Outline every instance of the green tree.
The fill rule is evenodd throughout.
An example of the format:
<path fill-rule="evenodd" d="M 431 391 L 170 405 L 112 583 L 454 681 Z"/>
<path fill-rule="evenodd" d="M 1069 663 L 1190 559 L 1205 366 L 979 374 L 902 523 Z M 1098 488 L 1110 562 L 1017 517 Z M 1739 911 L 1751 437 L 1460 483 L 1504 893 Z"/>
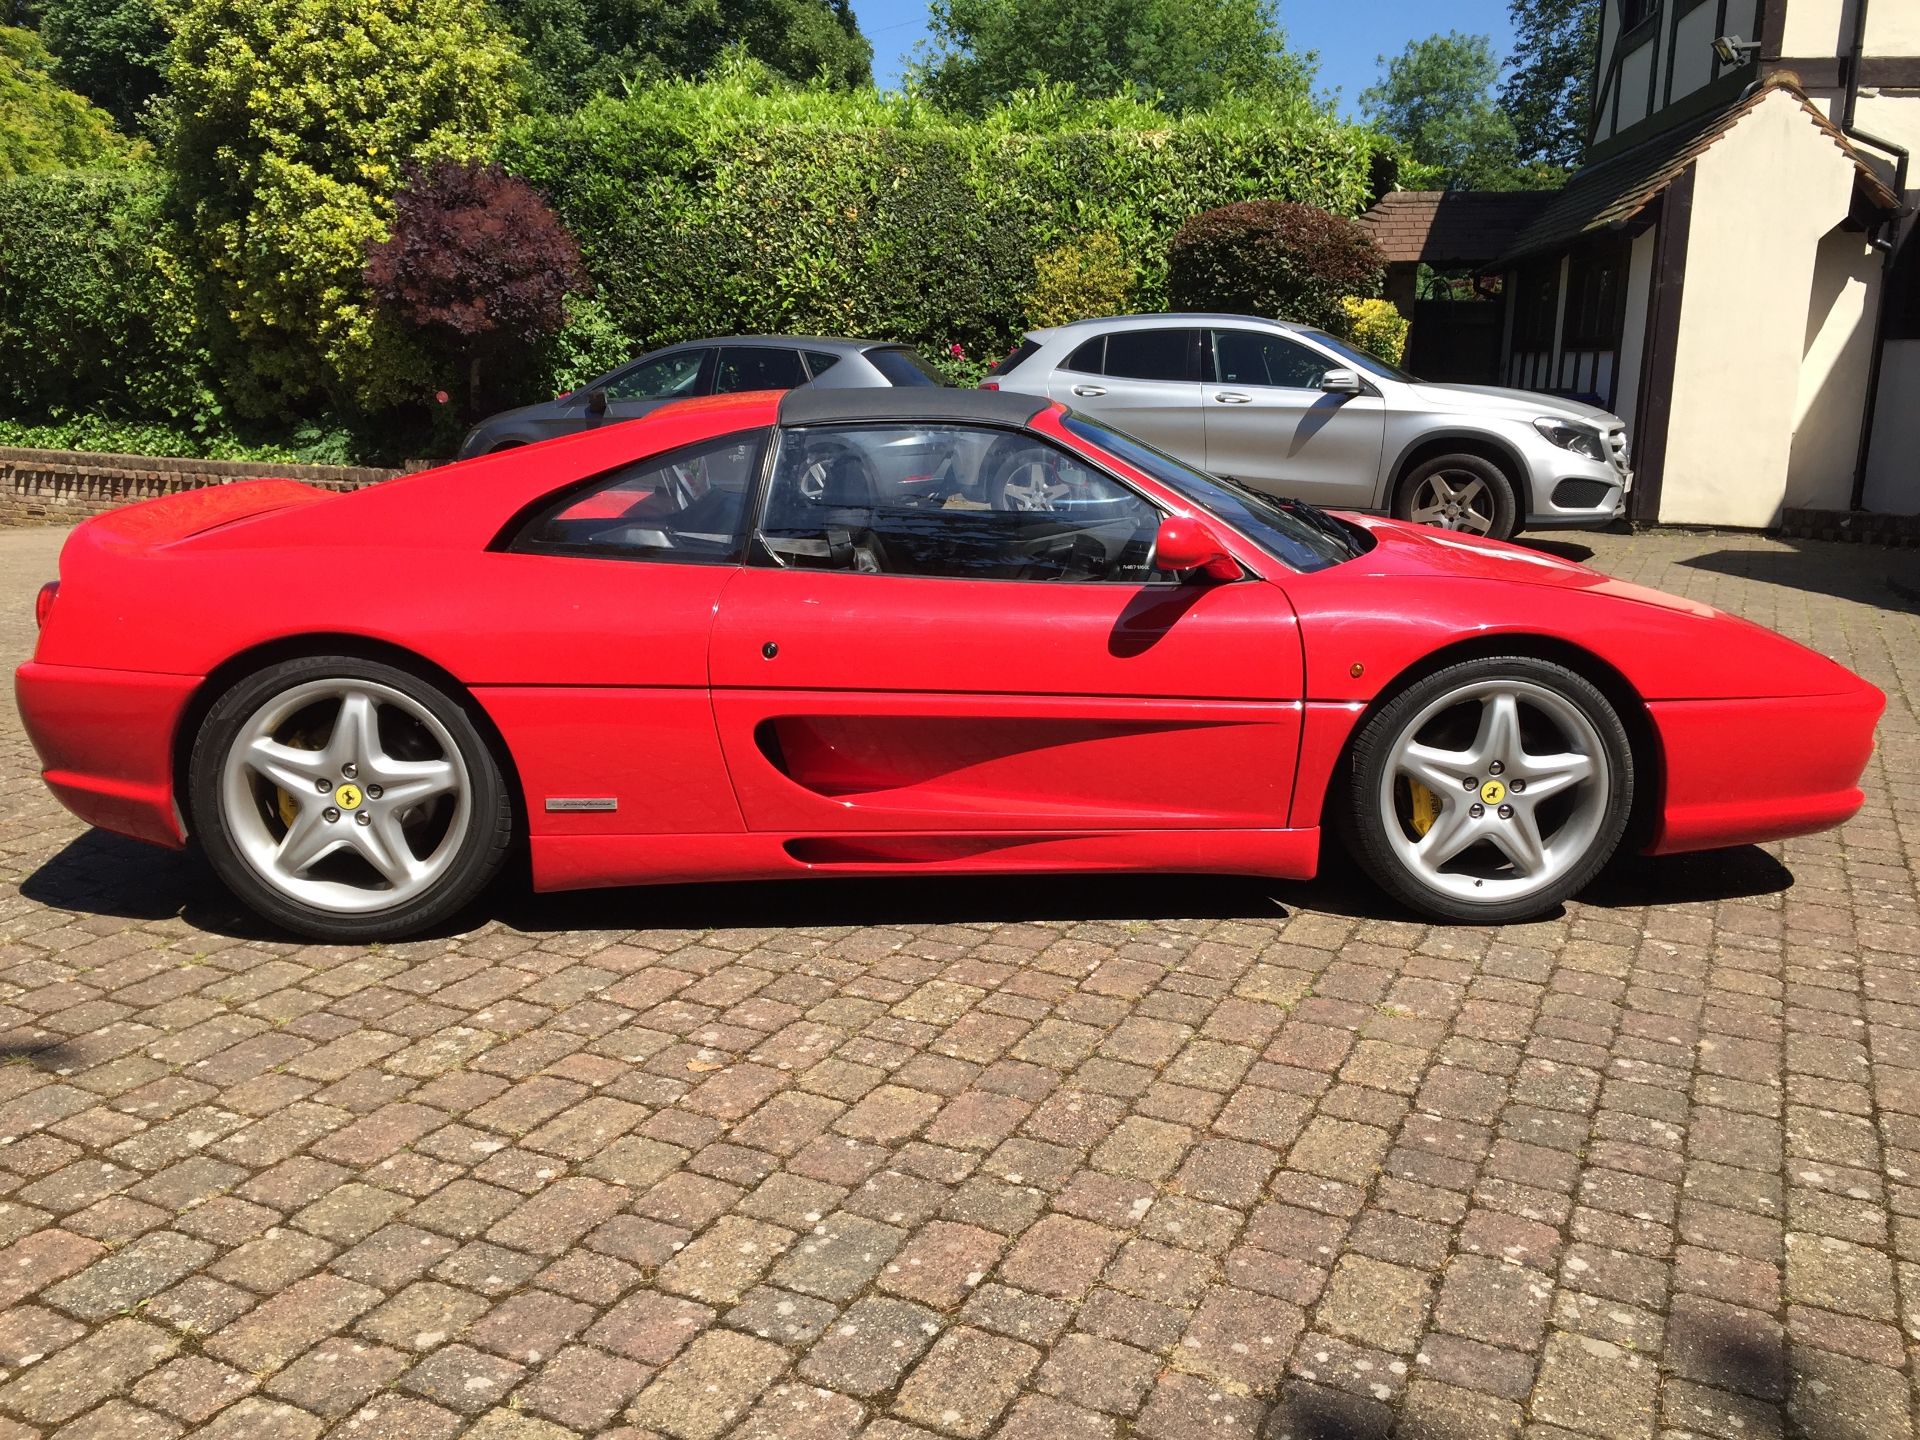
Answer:
<path fill-rule="evenodd" d="M 1513 68 L 1502 92 L 1502 104 L 1515 132 L 1517 155 L 1526 162 L 1570 169 L 1581 164 L 1586 146 L 1591 77 L 1596 53 L 1601 0 L 1511 0 L 1510 13 L 1516 40 L 1509 63 Z"/>
<path fill-rule="evenodd" d="M 821 79 L 840 88 L 870 83 L 872 47 L 861 33 L 848 0 L 494 0 L 502 15 L 523 43 L 533 75 L 533 97 L 543 109 L 569 110 L 596 93 L 618 93 L 624 85 L 672 77 L 694 77 L 710 73 L 729 48 L 759 61 L 784 78 L 805 82 Z"/>
<path fill-rule="evenodd" d="M 167 144 L 181 234 L 190 238 L 215 351 L 238 411 L 261 416 L 297 412 L 320 397 L 349 412 L 393 404 L 425 388 L 424 365 L 370 300 L 361 277 L 368 246 L 385 237 L 406 163 L 438 156 L 475 157 L 486 152 L 517 107 L 521 61 L 513 42 L 484 9 L 460 0 L 167 0 L 172 37 L 168 69 L 173 115 Z"/>
<path fill-rule="evenodd" d="M 14 27 L 0 27 L 0 179 L 51 169 L 118 163 L 130 157 L 136 149 L 115 129 L 110 116 L 60 85 L 54 74 L 54 60 L 34 32 Z"/>
<path fill-rule="evenodd" d="M 1176 113 L 1207 108 L 1232 95 L 1264 95 L 1280 101 L 1308 101 L 1315 59 L 1289 51 L 1270 0 L 940 0 L 933 0 L 930 21 L 932 47 L 914 72 L 936 103 L 976 115 L 1024 90 L 1051 83 L 1092 99 L 1125 96 L 1147 100 Z"/>
<path fill-rule="evenodd" d="M 44 42 L 57 57 L 57 72 L 64 82 L 111 113 L 124 126 L 131 127 L 148 101 L 161 87 L 167 37 L 151 0 L 41 0 L 39 27 Z"/>
<path fill-rule="evenodd" d="M 1410 42 L 1402 54 L 1387 61 L 1380 83 L 1361 94 L 1362 113 L 1379 129 L 1404 145 L 1414 165 L 1403 171 L 1403 180 L 1450 189 L 1503 188 L 1515 183 L 1515 139 L 1512 124 L 1494 101 L 1493 89 L 1501 67 L 1488 38 L 1453 32 Z"/>

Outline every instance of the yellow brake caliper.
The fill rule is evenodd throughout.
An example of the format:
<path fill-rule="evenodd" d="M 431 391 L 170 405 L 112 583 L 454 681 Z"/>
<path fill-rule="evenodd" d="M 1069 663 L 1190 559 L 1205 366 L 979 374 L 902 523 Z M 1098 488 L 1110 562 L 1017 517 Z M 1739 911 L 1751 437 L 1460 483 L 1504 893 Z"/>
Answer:
<path fill-rule="evenodd" d="M 1438 799 L 1431 790 L 1418 781 L 1410 778 L 1406 781 L 1409 786 L 1411 805 L 1410 821 L 1417 836 L 1424 837 L 1438 818 L 1440 811 Z"/>
<path fill-rule="evenodd" d="M 298 812 L 294 797 L 282 787 L 275 786 L 275 796 L 277 812 L 284 825 L 289 829 L 294 825 Z M 303 731 L 290 736 L 286 743 L 300 749 L 320 750 L 324 748 L 324 741 L 318 741 L 308 732 Z"/>

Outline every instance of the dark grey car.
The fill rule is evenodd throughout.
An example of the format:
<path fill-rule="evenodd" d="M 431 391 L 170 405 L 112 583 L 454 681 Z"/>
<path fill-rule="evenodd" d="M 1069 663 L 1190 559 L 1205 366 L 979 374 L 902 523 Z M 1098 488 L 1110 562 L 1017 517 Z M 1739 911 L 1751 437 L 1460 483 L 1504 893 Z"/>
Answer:
<path fill-rule="evenodd" d="M 639 417 L 670 401 L 706 395 L 761 390 L 789 390 L 808 384 L 834 388 L 883 388 L 897 386 L 937 386 L 946 383 L 911 347 L 883 342 L 812 337 L 747 336 L 688 341 L 654 351 L 553 400 L 506 411 L 488 418 L 467 434 L 457 454 L 462 459 Z"/>

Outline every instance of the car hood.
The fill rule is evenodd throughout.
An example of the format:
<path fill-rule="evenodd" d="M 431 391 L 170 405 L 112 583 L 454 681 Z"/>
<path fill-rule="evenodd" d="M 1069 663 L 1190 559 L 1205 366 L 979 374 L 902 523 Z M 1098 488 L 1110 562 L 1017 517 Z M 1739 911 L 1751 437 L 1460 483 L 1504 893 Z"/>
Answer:
<path fill-rule="evenodd" d="M 1703 603 L 1614 578 L 1588 567 L 1535 549 L 1378 517 L 1342 515 L 1374 536 L 1374 547 L 1355 559 L 1321 574 L 1349 576 L 1369 593 L 1381 594 L 1380 579 L 1407 597 L 1435 596 L 1459 583 L 1472 594 L 1442 608 L 1457 623 L 1464 612 L 1475 631 L 1536 631 L 1605 653 L 1624 644 L 1614 663 L 1650 698 L 1835 694 L 1858 689 L 1866 683 L 1830 659 L 1764 627 Z M 1560 591 L 1569 603 L 1550 602 L 1539 590 Z"/>
<path fill-rule="evenodd" d="M 1549 416 L 1563 418 L 1602 428 L 1621 423 L 1617 417 L 1599 407 L 1568 399 L 1525 390 L 1486 386 L 1457 385 L 1420 382 L 1409 387 L 1419 403 L 1432 409 L 1497 415 L 1525 420 Z"/>
<path fill-rule="evenodd" d="M 1610 577 L 1590 567 L 1528 547 L 1381 517 L 1354 514 L 1341 517 L 1369 531 L 1376 538 L 1374 548 L 1350 563 L 1365 572 L 1388 577 L 1458 578 L 1594 591 L 1703 617 L 1735 618 L 1708 605 Z"/>

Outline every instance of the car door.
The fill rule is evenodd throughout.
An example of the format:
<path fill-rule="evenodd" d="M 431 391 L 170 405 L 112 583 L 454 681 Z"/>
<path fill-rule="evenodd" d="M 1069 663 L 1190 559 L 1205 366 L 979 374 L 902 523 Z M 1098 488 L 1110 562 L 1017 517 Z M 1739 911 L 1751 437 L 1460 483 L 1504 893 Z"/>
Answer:
<path fill-rule="evenodd" d="M 1261 828 L 1284 826 L 1300 727 L 1301 658 L 1291 610 L 1280 589 L 1260 581 L 1180 584 L 1150 566 L 1159 513 L 1142 495 L 1063 449 L 1027 433 L 972 425 L 878 423 L 784 429 L 746 566 L 723 592 L 710 654 L 715 720 L 748 828 L 811 835 Z"/>
<path fill-rule="evenodd" d="M 1200 365 L 1203 330 L 1188 327 L 1122 328 L 1094 335 L 1071 352 L 1049 379 L 1049 397 L 1129 432 L 1192 464 L 1203 465 L 1206 444 Z"/>
<path fill-rule="evenodd" d="M 752 493 L 759 481 L 769 431 L 762 428 L 703 440 L 608 471 L 565 490 L 525 518 L 491 561 L 502 593 L 543 597 L 497 634 L 500 647 L 523 658 L 512 684 L 489 683 L 475 692 L 510 744 L 535 843 L 570 842 L 640 834 L 739 832 L 743 825 L 712 722 L 708 675 L 711 629 L 719 597 L 740 566 Z"/>
<path fill-rule="evenodd" d="M 1206 469 L 1276 495 L 1326 505 L 1366 508 L 1376 506 L 1384 436 L 1384 403 L 1377 395 L 1332 393 L 1320 389 L 1320 379 L 1340 362 L 1299 341 L 1267 331 L 1221 328 L 1208 332 L 1203 399 Z"/>

